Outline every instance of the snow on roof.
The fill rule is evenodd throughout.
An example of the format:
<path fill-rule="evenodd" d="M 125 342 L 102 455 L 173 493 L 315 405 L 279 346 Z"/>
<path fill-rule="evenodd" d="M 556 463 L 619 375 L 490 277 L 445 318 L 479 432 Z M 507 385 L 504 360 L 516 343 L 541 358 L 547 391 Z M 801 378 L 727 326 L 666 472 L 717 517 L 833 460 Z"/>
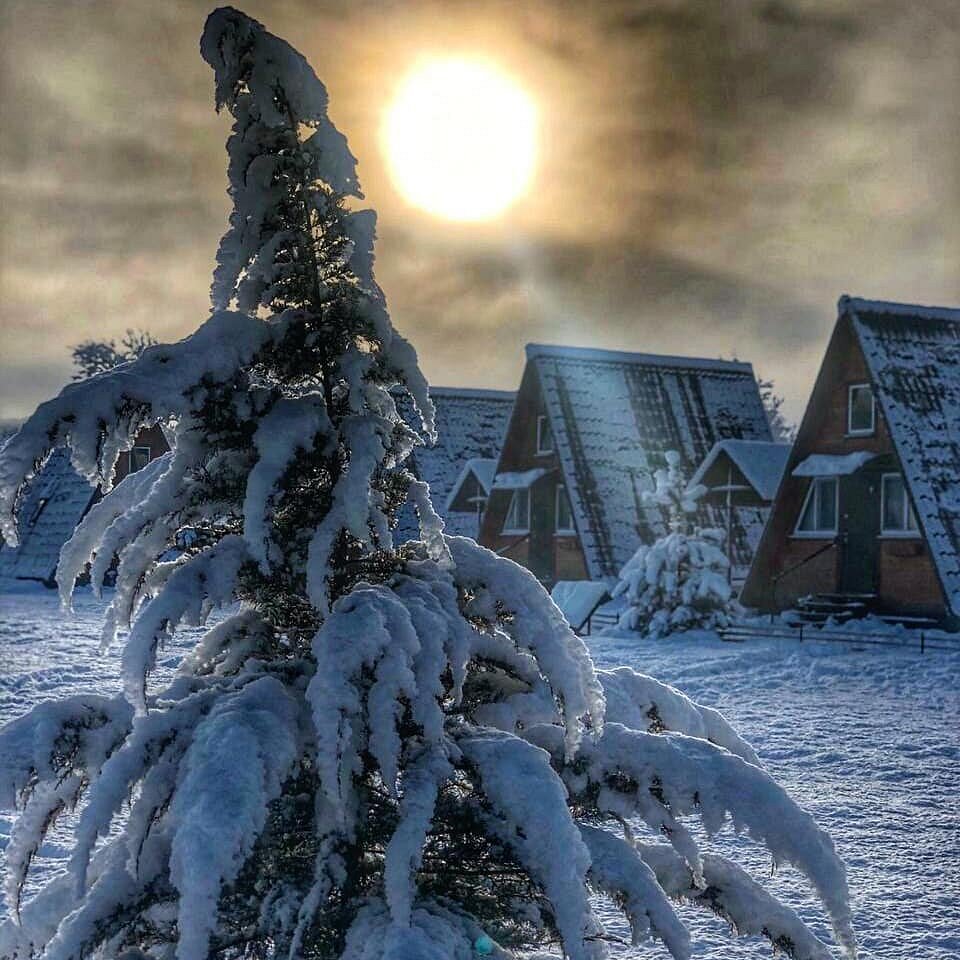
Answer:
<path fill-rule="evenodd" d="M 621 363 L 638 363 L 647 366 L 661 366 L 694 369 L 732 370 L 753 373 L 751 364 L 741 361 L 642 353 L 595 348 L 529 343 L 525 347 L 527 360 L 542 357 L 564 358 Z"/>
<path fill-rule="evenodd" d="M 934 560 L 948 603 L 955 614 L 960 614 L 960 310 L 841 297 L 838 313 L 849 317 L 871 373 L 874 392 L 889 429 L 910 492 L 917 517 Z"/>
<path fill-rule="evenodd" d="M 792 444 L 757 440 L 735 440 L 725 439 L 717 442 L 690 481 L 690 487 L 700 484 L 709 469 L 721 454 L 725 453 L 740 470 L 761 499 L 772 502 L 775 496 L 792 448 Z"/>
<path fill-rule="evenodd" d="M 792 471 L 792 475 L 798 477 L 833 477 L 846 476 L 855 472 L 868 462 L 876 458 L 877 454 L 871 451 L 856 451 L 845 455 L 812 454 L 799 463 Z"/>
<path fill-rule="evenodd" d="M 751 366 L 747 363 L 539 345 L 527 346 L 528 362 L 535 364 L 590 577 L 596 579 L 616 575 L 641 542 L 648 542 L 664 531 L 664 520 L 657 507 L 638 507 L 640 491 L 650 486 L 650 472 L 663 465 L 663 454 L 671 449 L 680 452 L 691 474 L 717 441 L 725 439 L 773 440 Z M 748 553 L 751 536 L 737 525 L 733 553 Z M 705 505 L 705 512 L 716 511 L 716 506 Z M 709 522 L 719 523 L 711 514 Z"/>
<path fill-rule="evenodd" d="M 51 580 L 56 567 L 61 549 L 91 504 L 97 492 L 72 466 L 67 448 L 59 448 L 53 452 L 40 472 L 29 485 L 21 503 L 18 513 L 18 525 L 21 543 L 15 549 L 4 545 L 0 549 L 0 578 L 35 579 L 47 582 Z"/>
<path fill-rule="evenodd" d="M 551 597 L 573 629 L 579 631 L 601 603 L 611 597 L 606 583 L 587 580 L 577 581 L 557 581 L 551 591 Z"/>
<path fill-rule="evenodd" d="M 496 472 L 497 460 L 492 458 L 472 458 L 465 462 L 445 501 L 445 509 L 449 511 L 453 502 L 456 500 L 463 485 L 470 475 L 475 477 L 484 494 L 488 495 L 492 487 L 494 477 Z"/>
<path fill-rule="evenodd" d="M 493 489 L 526 489 L 530 487 L 539 479 L 547 474 L 547 468 L 535 468 L 522 472 L 502 472 L 496 475 L 493 484 Z"/>
<path fill-rule="evenodd" d="M 447 512 L 447 505 L 452 492 L 462 479 L 465 466 L 468 462 L 482 460 L 497 461 L 513 404 L 514 392 L 468 388 L 432 387 L 430 393 L 436 408 L 437 442 L 434 446 L 418 447 L 411 458 L 413 473 L 429 484 L 434 507 L 444 518 L 446 533 L 474 537 L 478 535 L 476 513 Z M 419 528 L 412 508 L 406 506 L 401 512 L 396 538 L 398 542 L 419 537 Z M 410 422 L 418 422 L 406 398 L 400 397 L 401 411 Z"/>

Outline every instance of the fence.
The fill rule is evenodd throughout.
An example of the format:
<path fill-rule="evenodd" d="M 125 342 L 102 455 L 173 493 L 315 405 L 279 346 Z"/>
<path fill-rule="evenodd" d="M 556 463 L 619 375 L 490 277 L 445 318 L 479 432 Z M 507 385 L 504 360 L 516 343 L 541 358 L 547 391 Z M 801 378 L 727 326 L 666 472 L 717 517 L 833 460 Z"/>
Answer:
<path fill-rule="evenodd" d="M 938 632 L 914 629 L 901 632 L 876 632 L 844 630 L 840 628 L 823 628 L 808 624 L 793 626 L 782 624 L 757 625 L 751 624 L 734 624 L 719 631 L 722 640 L 729 642 L 741 642 L 751 639 L 788 639 L 798 641 L 837 642 L 860 645 L 898 646 L 917 649 L 921 653 L 943 650 L 960 652 L 960 634 L 948 635 Z"/>

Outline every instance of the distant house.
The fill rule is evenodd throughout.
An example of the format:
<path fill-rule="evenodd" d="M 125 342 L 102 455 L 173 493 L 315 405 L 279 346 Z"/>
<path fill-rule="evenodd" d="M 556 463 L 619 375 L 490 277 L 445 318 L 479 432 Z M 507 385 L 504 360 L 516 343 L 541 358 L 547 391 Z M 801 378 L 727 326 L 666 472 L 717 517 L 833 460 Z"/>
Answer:
<path fill-rule="evenodd" d="M 954 619 L 960 615 L 960 311 L 844 298 L 840 298 L 837 320 L 769 520 L 743 592 L 743 601 L 771 612 L 795 607 L 847 616 L 873 608 L 880 613 Z"/>
<path fill-rule="evenodd" d="M 39 473 L 28 486 L 19 507 L 18 520 L 20 543 L 16 549 L 0 544 L 0 578 L 11 579 L 36 580 L 51 586 L 62 546 L 69 539 L 77 525 L 100 495 L 71 465 L 69 449 L 59 447 L 51 455 Z M 116 469 L 115 483 L 167 451 L 168 446 L 159 427 L 152 427 L 140 432 L 132 449 L 121 454 Z"/>
<path fill-rule="evenodd" d="M 705 500 L 719 511 L 723 519 L 723 529 L 732 528 L 736 519 L 743 525 L 749 546 L 746 556 L 731 556 L 733 581 L 743 583 L 749 568 L 749 564 L 756 550 L 791 451 L 791 444 L 765 441 L 724 439 L 716 443 L 691 479 L 691 486 L 702 485 L 706 488 Z M 728 535 L 728 545 L 733 547 L 734 539 Z"/>
<path fill-rule="evenodd" d="M 614 578 L 639 545 L 664 533 L 665 520 L 658 508 L 643 506 L 641 492 L 650 486 L 652 472 L 664 464 L 663 453 L 672 449 L 681 453 L 691 475 L 718 441 L 726 439 L 772 440 L 752 366 L 747 363 L 529 344 L 526 365 L 481 526 L 480 542 L 528 567 L 545 584 L 578 579 L 604 580 Z M 757 521 L 737 508 L 732 526 L 735 558 L 744 565 L 758 533 L 749 529 Z M 706 519 L 715 524 L 724 520 L 717 506 L 705 506 Z"/>
<path fill-rule="evenodd" d="M 436 410 L 437 441 L 435 445 L 416 448 L 408 464 L 415 475 L 429 484 L 434 508 L 445 520 L 445 530 L 448 534 L 478 537 L 479 518 L 484 509 L 494 466 L 498 457 L 515 396 L 514 392 L 469 388 L 432 387 L 430 391 Z M 401 512 L 395 537 L 398 542 L 419 537 L 419 529 L 413 509 L 407 505 Z M 404 408 L 404 416 L 416 423 L 416 415 Z M 409 402 L 401 399 L 401 404 L 406 408 Z"/>

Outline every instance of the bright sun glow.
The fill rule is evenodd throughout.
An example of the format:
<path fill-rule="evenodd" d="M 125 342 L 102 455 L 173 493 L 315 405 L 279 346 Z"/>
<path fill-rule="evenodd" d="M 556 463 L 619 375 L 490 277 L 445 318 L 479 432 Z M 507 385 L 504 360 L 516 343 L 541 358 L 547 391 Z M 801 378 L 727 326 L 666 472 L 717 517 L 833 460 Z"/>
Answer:
<path fill-rule="evenodd" d="M 432 60 L 419 66 L 404 80 L 384 119 L 383 144 L 394 183 L 409 202 L 439 217 L 460 221 L 480 221 L 495 218 L 522 196 L 532 180 L 536 156 L 537 113 L 532 100 L 513 80 L 492 66 L 481 62 L 461 59 Z"/>

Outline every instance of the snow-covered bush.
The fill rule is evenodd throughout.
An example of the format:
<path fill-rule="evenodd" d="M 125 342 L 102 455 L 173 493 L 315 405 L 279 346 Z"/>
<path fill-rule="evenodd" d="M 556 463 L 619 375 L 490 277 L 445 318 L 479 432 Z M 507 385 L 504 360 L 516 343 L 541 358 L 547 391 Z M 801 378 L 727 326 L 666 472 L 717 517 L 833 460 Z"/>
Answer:
<path fill-rule="evenodd" d="M 15 506 L 24 485 L 56 444 L 69 444 L 77 468 L 109 490 L 63 549 L 57 575 L 65 601 L 88 560 L 95 588 L 114 554 L 121 558 L 104 639 L 124 630 L 121 696 L 79 696 L 42 704 L 0 731 L 0 804 L 19 812 L 5 854 L 4 888 L 11 916 L 0 930 L 0 956 L 10 958 L 343 958 L 347 960 L 456 960 L 543 945 L 574 960 L 603 958 L 606 935 L 593 912 L 590 891 L 602 891 L 624 909 L 636 940 L 658 937 L 674 957 L 689 956 L 688 937 L 670 899 L 690 899 L 801 958 L 826 958 L 829 952 L 800 921 L 733 864 L 701 850 L 684 822 L 698 815 L 711 835 L 730 822 L 807 875 L 830 914 L 839 944 L 853 952 L 845 872 L 829 838 L 776 785 L 721 717 L 633 670 L 596 673 L 586 651 L 531 573 L 466 539 L 444 537 L 426 488 L 403 468 L 413 446 L 432 434 L 432 407 L 411 346 L 394 331 L 372 274 L 373 215 L 345 204 L 359 195 L 353 157 L 327 116 L 327 92 L 298 52 L 234 9 L 220 9 L 209 17 L 200 49 L 216 73 L 216 98 L 235 118 L 228 148 L 233 216 L 219 250 L 211 316 L 192 336 L 65 389 L 33 415 L 0 456 L 0 516 L 6 539 L 15 541 Z M 76 811 L 68 869 L 24 901 L 26 874 L 49 829 L 66 809 Z M 202 624 L 216 607 L 223 611 L 166 687 L 151 679 L 158 649 L 181 624 Z M 115 463 L 140 428 L 157 422 L 168 431 L 172 451 L 110 489 Z M 405 498 L 412 498 L 421 521 L 422 540 L 395 546 L 390 529 Z M 411 425 L 397 412 L 397 390 L 410 393 L 422 421 Z M 159 560 L 184 527 L 196 538 L 174 562 Z"/>
<path fill-rule="evenodd" d="M 723 550 L 725 535 L 720 529 L 695 527 L 688 518 L 697 511 L 697 502 L 706 491 L 703 486 L 689 487 L 681 467 L 681 457 L 675 450 L 666 453 L 667 468 L 655 471 L 653 490 L 642 492 L 644 503 L 660 506 L 667 516 L 668 533 L 651 544 L 642 544 L 621 571 L 613 596 L 625 595 L 628 605 L 620 617 L 620 626 L 656 637 L 693 628 L 713 629 L 727 625 L 736 607 L 728 577 L 729 561 Z"/>

